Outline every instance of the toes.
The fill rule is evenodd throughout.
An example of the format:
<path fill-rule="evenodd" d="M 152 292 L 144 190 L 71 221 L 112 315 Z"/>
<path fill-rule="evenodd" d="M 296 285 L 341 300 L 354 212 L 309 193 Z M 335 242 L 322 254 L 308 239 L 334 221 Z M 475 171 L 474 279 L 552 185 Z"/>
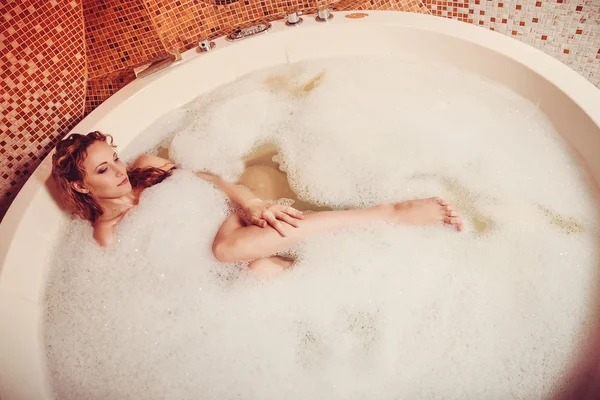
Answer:
<path fill-rule="evenodd" d="M 448 205 L 447 207 L 444 207 L 445 213 L 443 220 L 445 224 L 451 225 L 458 231 L 462 231 L 464 227 L 462 219 L 459 213 L 455 211 L 453 207 Z"/>
<path fill-rule="evenodd" d="M 449 204 L 449 203 L 441 198 L 437 197 L 435 197 L 432 199 L 442 206 L 448 206 Z"/>
<path fill-rule="evenodd" d="M 446 216 L 444 219 L 444 221 L 445 223 L 455 225 L 462 224 L 461 218 L 457 216 L 455 217 Z"/>
<path fill-rule="evenodd" d="M 448 209 L 447 209 L 445 213 L 446 216 L 449 217 L 460 217 L 459 213 L 455 211 Z"/>

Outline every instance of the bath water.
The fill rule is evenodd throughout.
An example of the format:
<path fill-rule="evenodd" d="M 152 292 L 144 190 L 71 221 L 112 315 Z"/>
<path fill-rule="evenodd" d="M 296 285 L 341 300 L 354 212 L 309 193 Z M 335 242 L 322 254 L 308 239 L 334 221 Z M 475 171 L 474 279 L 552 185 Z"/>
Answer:
<path fill-rule="evenodd" d="M 234 181 L 244 174 L 244 159 L 265 142 L 276 146 L 275 168 L 286 177 L 295 197 L 304 203 L 336 209 L 440 195 L 455 204 L 465 219 L 465 231 L 458 233 L 442 226 L 414 227 L 375 223 L 311 238 L 292 249 L 296 262 L 293 268 L 267 281 L 248 272 L 245 264 L 220 264 L 210 254 L 214 234 L 232 209 L 223 194 L 188 171 L 178 171 L 164 182 L 143 192 L 140 204 L 117 226 L 117 245 L 105 251 L 93 242 L 91 226 L 83 221 L 68 221 L 58 242 L 46 295 L 45 342 L 52 387 L 58 399 L 426 399 L 526 399 L 547 397 L 571 364 L 583 335 L 598 286 L 598 211 L 584 175 L 567 146 L 535 105 L 505 88 L 449 66 L 415 63 L 387 57 L 319 59 L 252 73 L 163 116 L 121 154 L 127 159 L 159 147 L 183 168 L 213 172 Z"/>

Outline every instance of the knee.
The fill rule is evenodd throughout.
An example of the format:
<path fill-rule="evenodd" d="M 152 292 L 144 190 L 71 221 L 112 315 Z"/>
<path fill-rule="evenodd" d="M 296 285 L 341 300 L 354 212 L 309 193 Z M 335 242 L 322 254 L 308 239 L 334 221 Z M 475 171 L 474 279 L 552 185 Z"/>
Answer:
<path fill-rule="evenodd" d="M 212 252 L 217 261 L 226 263 L 231 262 L 244 261 L 243 256 L 245 252 L 244 245 L 243 243 L 235 242 L 228 240 L 215 240 L 212 246 Z"/>
<path fill-rule="evenodd" d="M 222 262 L 230 262 L 228 255 L 230 252 L 227 245 L 224 241 L 220 241 L 216 240 L 213 243 L 212 248 L 212 252 L 217 261 Z"/>

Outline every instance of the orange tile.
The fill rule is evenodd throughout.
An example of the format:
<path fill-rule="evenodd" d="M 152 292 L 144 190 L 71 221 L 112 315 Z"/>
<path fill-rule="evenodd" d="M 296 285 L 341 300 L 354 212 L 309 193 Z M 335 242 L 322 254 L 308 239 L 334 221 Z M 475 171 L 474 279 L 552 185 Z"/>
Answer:
<path fill-rule="evenodd" d="M 8 95 L 3 104 L 4 109 L 0 119 L 0 170 L 3 174 L 0 183 L 0 221 L 17 193 L 33 171 L 54 146 L 57 140 L 64 136 L 82 117 L 85 94 L 86 54 L 81 3 L 54 2 L 22 0 L 2 3 L 1 12 L 5 15 L 10 15 L 9 19 L 4 18 L 0 24 L 0 33 L 3 37 L 0 43 L 0 63 L 3 67 L 0 74 L 0 92 Z"/>

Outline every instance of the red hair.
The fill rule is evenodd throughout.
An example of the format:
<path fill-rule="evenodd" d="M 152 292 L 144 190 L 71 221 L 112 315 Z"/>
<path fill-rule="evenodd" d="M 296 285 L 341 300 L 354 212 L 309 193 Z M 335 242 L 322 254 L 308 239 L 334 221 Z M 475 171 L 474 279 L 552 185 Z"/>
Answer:
<path fill-rule="evenodd" d="M 93 223 L 104 213 L 95 198 L 89 194 L 76 191 L 71 184 L 75 182 L 83 182 L 85 177 L 85 171 L 83 163 L 87 155 L 87 148 L 96 141 L 103 141 L 113 148 L 113 136 L 94 131 L 84 135 L 74 133 L 58 143 L 55 152 L 52 157 L 52 176 L 58 187 L 61 199 L 65 207 L 75 215 Z M 133 188 L 142 190 L 161 182 L 171 175 L 171 171 L 165 171 L 159 168 L 151 167 L 137 168 L 127 173 Z"/>

